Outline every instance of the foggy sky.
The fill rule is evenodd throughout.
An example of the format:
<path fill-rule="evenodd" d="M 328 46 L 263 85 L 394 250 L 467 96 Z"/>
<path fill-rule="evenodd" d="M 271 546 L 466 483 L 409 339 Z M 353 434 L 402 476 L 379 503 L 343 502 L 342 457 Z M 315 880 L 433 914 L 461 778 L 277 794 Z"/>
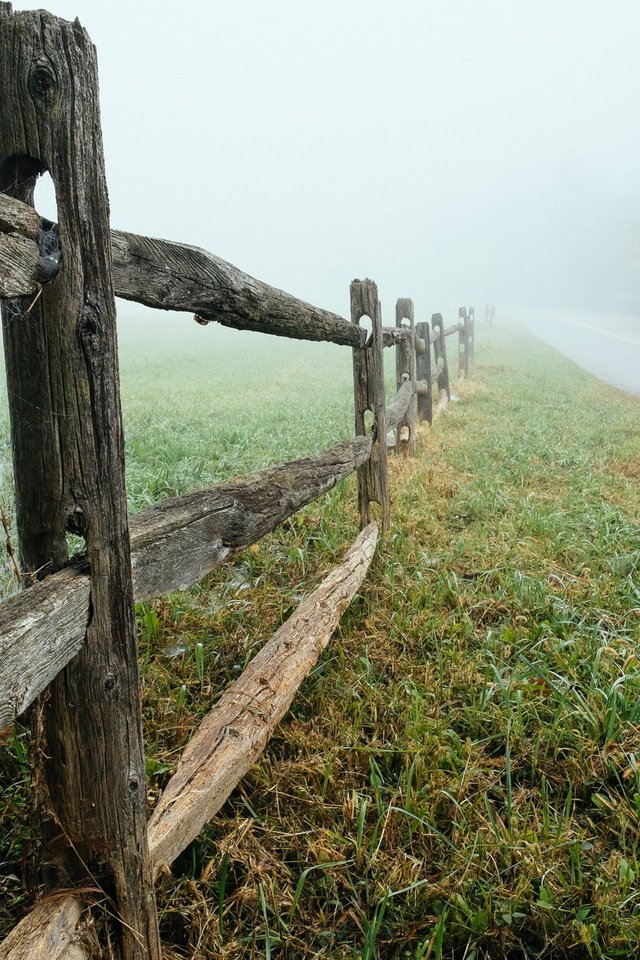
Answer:
<path fill-rule="evenodd" d="M 78 16 L 98 48 L 104 141 L 113 226 L 203 246 L 263 280 L 345 315 L 351 278 L 369 276 L 379 283 L 386 323 L 398 295 L 414 297 L 418 320 L 463 304 L 506 301 L 640 313 L 640 72 L 636 63 L 640 32 L 640 4 L 635 0 L 397 0 L 186 0 L 179 4 L 145 0 L 50 0 L 48 10 L 68 19 Z"/>

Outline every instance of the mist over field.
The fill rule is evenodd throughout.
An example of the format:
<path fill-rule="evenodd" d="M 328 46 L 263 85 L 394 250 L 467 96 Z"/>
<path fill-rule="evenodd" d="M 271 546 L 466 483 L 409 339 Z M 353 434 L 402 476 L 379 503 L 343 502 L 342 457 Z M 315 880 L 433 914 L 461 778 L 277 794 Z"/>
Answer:
<path fill-rule="evenodd" d="M 348 309 L 348 283 L 354 276 L 375 278 L 388 312 L 398 296 L 412 296 L 422 318 L 472 303 L 481 309 L 486 301 L 640 316 L 640 146 L 637 57 L 640 7 L 630 0 L 611 5 L 545 0 L 534 5 L 503 0 L 438 2 L 431 0 L 328 0 L 322 4 L 251 0 L 215 6 L 192 0 L 175 9 L 149 2 L 100 4 L 95 0 L 51 0 L 50 10 L 68 19 L 78 16 L 98 47 L 104 139 L 113 226 L 203 246 L 267 282 L 342 314 Z"/>

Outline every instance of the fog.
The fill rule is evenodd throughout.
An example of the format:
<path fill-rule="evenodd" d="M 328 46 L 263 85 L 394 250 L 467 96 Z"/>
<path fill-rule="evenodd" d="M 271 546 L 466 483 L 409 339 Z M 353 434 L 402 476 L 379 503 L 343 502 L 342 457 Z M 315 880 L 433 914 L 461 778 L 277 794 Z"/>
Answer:
<path fill-rule="evenodd" d="M 539 0 L 535 4 L 506 0 L 333 0 L 236 0 L 222 4 L 187 0 L 180 5 L 145 1 L 51 0 L 47 9 L 68 19 L 78 16 L 98 48 L 104 142 L 113 226 L 200 245 L 266 281 L 317 304 L 345 314 L 350 279 L 369 275 L 378 282 L 388 322 L 396 296 L 413 296 L 420 318 L 475 302 L 479 313 L 485 301 L 640 315 L 640 74 L 637 66 L 640 8 L 636 0 Z"/>

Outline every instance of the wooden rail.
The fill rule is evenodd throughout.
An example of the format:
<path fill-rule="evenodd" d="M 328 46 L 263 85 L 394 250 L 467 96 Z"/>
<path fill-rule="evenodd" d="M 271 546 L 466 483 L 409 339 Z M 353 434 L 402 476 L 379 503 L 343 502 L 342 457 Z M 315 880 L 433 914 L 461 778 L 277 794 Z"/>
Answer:
<path fill-rule="evenodd" d="M 36 702 L 38 721 L 33 747 L 34 780 L 43 854 L 42 882 L 51 893 L 0 945 L 0 958 L 89 958 L 105 953 L 91 931 L 107 924 L 110 956 L 123 960 L 161 960 L 153 883 L 160 866 L 171 863 L 215 812 L 264 747 L 368 571 L 378 535 L 372 504 L 377 504 L 383 532 L 390 525 L 387 430 L 403 452 L 414 452 L 419 419 L 432 421 L 434 400 L 450 396 L 445 337 L 459 332 L 459 371 L 467 377 L 474 347 L 474 310 L 461 308 L 459 322 L 445 329 L 440 313 L 416 325 L 412 300 L 398 300 L 394 327 L 384 327 L 376 285 L 370 280 L 352 282 L 350 320 L 306 303 L 255 278 L 201 248 L 110 230 L 98 117 L 96 52 L 83 29 L 44 12 L 13 12 L 10 3 L 0 2 L 0 298 L 3 307 L 19 543 L 25 590 L 0 604 L 0 725 L 5 725 Z M 125 503 L 122 432 L 115 341 L 115 296 L 196 315 L 197 321 L 352 347 L 355 437 L 310 457 L 156 504 L 128 521 Z M 145 767 L 140 712 L 134 601 L 188 587 L 356 471 L 362 532 L 345 557 L 273 637 L 221 700 L 184 752 L 171 781 L 147 825 Z M 43 220 L 32 207 L 35 178 L 49 169 L 58 196 L 59 224 Z M 396 351 L 397 395 L 388 407 L 385 402 L 383 354 L 392 345 Z M 67 532 L 84 537 L 86 554 L 69 559 Z M 109 903 L 107 914 L 91 912 L 91 905 L 101 900 Z M 365 316 L 371 320 L 371 335 L 360 324 Z M 59 893 L 70 886 L 84 892 Z"/>
<path fill-rule="evenodd" d="M 363 437 L 342 443 L 314 457 L 294 461 L 239 480 L 165 500 L 137 514 L 131 524 L 131 550 L 134 590 L 136 602 L 189 587 L 241 549 L 258 541 L 299 509 L 324 494 L 369 459 L 372 439 Z M 83 646 L 90 617 L 90 585 L 87 564 L 82 559 L 0 604 L 0 727 L 19 716 L 50 683 Z"/>
<path fill-rule="evenodd" d="M 394 428 L 402 421 L 406 414 L 414 394 L 414 387 L 410 380 L 405 380 L 402 384 L 390 406 L 386 407 L 385 416 L 387 428 Z"/>
<path fill-rule="evenodd" d="M 194 246 L 113 230 L 110 232 L 113 272 L 113 288 L 116 296 L 152 307 L 194 314 L 201 323 L 217 322 L 229 327 L 312 341 L 327 341 L 349 346 L 364 347 L 368 333 L 338 315 L 316 307 L 250 276 L 223 259 Z M 0 299 L 34 295 L 40 287 L 41 256 L 39 238 L 56 226 L 38 215 L 32 207 L 6 194 L 0 194 Z M 389 348 L 412 338 L 411 331 L 407 327 L 382 327 L 383 345 Z M 414 350 L 423 354 L 427 348 L 424 339 L 414 337 Z M 460 325 L 455 324 L 445 330 L 445 336 L 457 331 Z"/>
<path fill-rule="evenodd" d="M 373 557 L 378 533 L 377 525 L 373 523 L 364 530 L 347 552 L 343 561 L 302 604 L 254 658 L 239 679 L 225 693 L 194 736 L 181 756 L 177 770 L 162 794 L 149 822 L 149 846 L 156 875 L 163 865 L 169 865 L 217 812 L 249 767 L 264 749 L 277 723 L 282 719 L 303 679 L 308 675 L 335 629 L 342 614 L 362 582 Z"/>

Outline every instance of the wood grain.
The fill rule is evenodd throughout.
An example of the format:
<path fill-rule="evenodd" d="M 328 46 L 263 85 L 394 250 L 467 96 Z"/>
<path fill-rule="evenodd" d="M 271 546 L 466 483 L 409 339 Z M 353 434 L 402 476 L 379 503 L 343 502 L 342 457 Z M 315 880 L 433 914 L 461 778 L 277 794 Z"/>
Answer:
<path fill-rule="evenodd" d="M 343 561 L 298 608 L 253 659 L 238 680 L 224 692 L 217 705 L 203 722 L 182 754 L 176 771 L 160 798 L 149 822 L 149 843 L 155 871 L 172 862 L 220 808 L 244 774 L 264 749 L 275 728 L 288 709 L 300 684 L 313 667 L 366 574 L 375 550 L 378 531 L 377 524 L 371 524 L 362 532 L 346 554 Z"/>
<path fill-rule="evenodd" d="M 446 336 L 443 321 L 443 316 L 439 313 L 433 313 L 431 320 L 432 332 L 433 336 L 434 356 L 436 363 L 441 366 L 441 372 L 438 378 L 438 389 L 440 392 L 445 391 L 448 400 L 451 400 L 451 395 L 446 344 Z M 458 329 L 456 324 L 454 329 Z"/>
<path fill-rule="evenodd" d="M 433 420 L 433 397 L 431 363 L 431 333 L 428 321 L 424 321 L 416 324 L 416 338 L 424 345 L 424 349 L 416 352 L 416 379 L 417 401 L 417 415 L 420 422 L 426 420 L 430 425 Z M 426 391 L 422 392 L 417 388 L 420 381 L 426 385 Z"/>
<path fill-rule="evenodd" d="M 361 528 L 366 527 L 372 520 L 371 503 L 376 502 L 380 505 L 382 514 L 382 532 L 387 530 L 390 520 L 390 505 L 386 442 L 383 332 L 380 303 L 376 284 L 370 280 L 353 280 L 350 287 L 351 313 L 352 324 L 358 328 L 363 316 L 371 320 L 371 334 L 364 347 L 353 348 L 355 431 L 357 436 L 366 436 L 367 430 L 365 415 L 368 410 L 373 413 L 374 421 L 371 435 L 372 443 L 370 459 L 358 469 L 358 501 Z"/>
<path fill-rule="evenodd" d="M 328 341 L 351 346 L 363 343 L 362 333 L 340 316 L 316 307 L 250 276 L 226 261 L 197 247 L 115 231 L 112 235 L 115 291 L 117 296 L 158 308 L 193 312 L 205 322 L 215 321 L 225 326 L 314 341 Z"/>
<path fill-rule="evenodd" d="M 22 569 L 43 577 L 67 563 L 67 531 L 84 536 L 90 569 L 90 594 L 84 640 L 78 654 L 53 681 L 33 714 L 35 773 L 33 791 L 37 800 L 42 841 L 42 880 L 50 887 L 101 883 L 113 902 L 112 946 L 120 960 L 160 960 L 160 944 L 146 834 L 146 778 L 141 726 L 136 631 L 126 504 L 108 206 L 99 115 L 96 50 L 78 21 L 71 24 L 41 10 L 13 12 L 6 3 L 0 10 L 0 190 L 31 205 L 36 176 L 49 170 L 56 192 L 63 270 L 44 288 L 37 304 L 12 299 L 2 313 L 14 463 L 17 525 Z"/>
<path fill-rule="evenodd" d="M 401 385 L 393 401 L 385 410 L 386 429 L 390 430 L 403 421 L 412 401 L 413 391 L 412 385 L 410 380 L 405 380 Z"/>
<path fill-rule="evenodd" d="M 418 421 L 417 412 L 417 396 L 415 388 L 416 380 L 416 364 L 414 320 L 414 304 L 410 298 L 399 298 L 396 303 L 395 312 L 396 329 L 405 329 L 410 335 L 396 346 L 396 383 L 399 391 L 404 380 L 408 379 L 412 387 L 411 397 L 403 416 L 396 426 L 396 447 L 398 452 L 409 453 L 414 457 L 416 450 L 417 428 Z"/>
<path fill-rule="evenodd" d="M 225 326 L 314 341 L 328 341 L 350 346 L 363 345 L 366 334 L 338 315 L 314 306 L 251 276 L 220 257 L 195 246 L 114 230 L 110 234 L 114 290 L 117 296 L 163 310 L 185 311 L 196 315 L 202 323 L 217 322 Z M 41 228 L 39 219 L 32 208 L 16 199 L 0 195 L 0 253 L 4 254 L 0 267 L 0 298 L 32 294 L 38 289 L 37 267 L 38 249 L 34 242 Z M 25 233 L 25 220 L 32 233 Z M 20 212 L 26 207 L 30 215 Z"/>
<path fill-rule="evenodd" d="M 81 930 L 84 905 L 81 898 L 67 895 L 42 900 L 11 932 L 7 938 L 0 944 L 0 960 L 88 960 L 96 945 L 91 943 L 92 938 L 86 923 Z"/>

